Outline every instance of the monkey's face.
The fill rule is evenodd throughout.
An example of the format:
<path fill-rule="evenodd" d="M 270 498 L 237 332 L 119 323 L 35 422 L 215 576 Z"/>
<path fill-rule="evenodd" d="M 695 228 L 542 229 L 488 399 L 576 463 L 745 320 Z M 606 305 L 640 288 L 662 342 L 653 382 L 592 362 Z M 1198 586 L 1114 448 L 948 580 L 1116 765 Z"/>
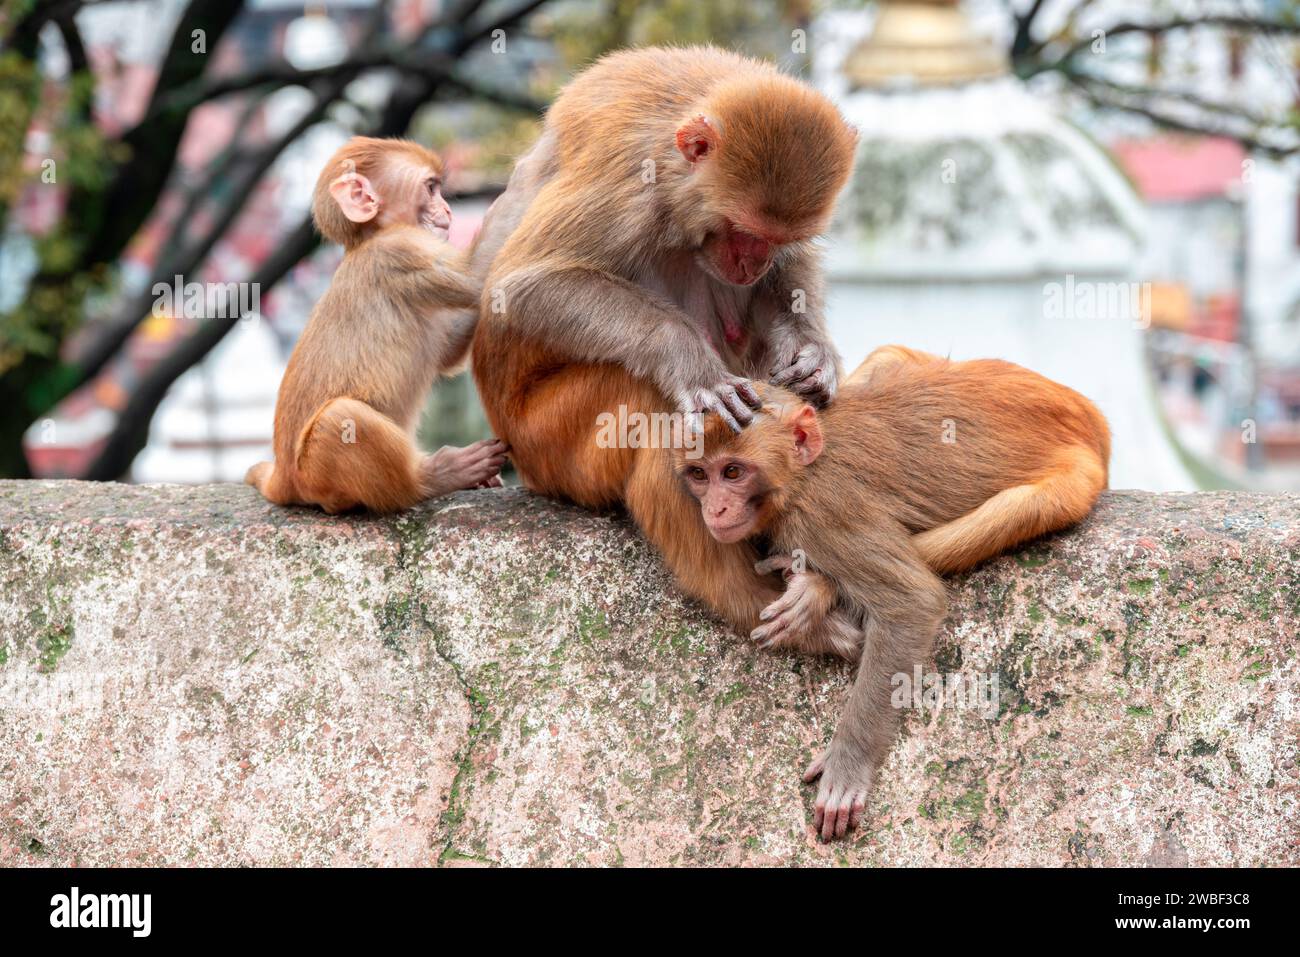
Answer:
<path fill-rule="evenodd" d="M 408 163 L 396 167 L 380 186 L 384 193 L 380 221 L 381 225 L 391 224 L 418 225 L 444 240 L 448 237 L 451 222 L 451 212 L 448 204 L 441 194 L 442 178 L 439 170 L 430 166 Z"/>
<path fill-rule="evenodd" d="M 709 451 L 700 459 L 687 459 L 685 449 L 675 452 L 675 468 L 681 482 L 699 503 L 705 525 L 716 540 L 728 545 L 769 531 L 783 515 L 796 491 L 800 472 L 812 464 L 825 448 L 820 421 L 814 408 L 783 389 L 766 384 L 758 387 L 766 402 L 754 421 L 737 435 L 715 413 L 704 416 L 700 447 Z"/>
<path fill-rule="evenodd" d="M 741 541 L 763 531 L 764 502 L 768 488 L 761 469 L 756 463 L 733 456 L 721 456 L 717 458 L 686 464 L 680 471 L 687 488 L 700 504 L 705 525 L 716 540 L 727 544 Z"/>
<path fill-rule="evenodd" d="M 752 285 L 762 278 L 771 267 L 779 246 L 767 238 L 744 230 L 729 220 L 722 227 L 711 233 L 704 243 L 699 259 L 701 266 L 710 274 L 721 281 L 738 286 Z"/>

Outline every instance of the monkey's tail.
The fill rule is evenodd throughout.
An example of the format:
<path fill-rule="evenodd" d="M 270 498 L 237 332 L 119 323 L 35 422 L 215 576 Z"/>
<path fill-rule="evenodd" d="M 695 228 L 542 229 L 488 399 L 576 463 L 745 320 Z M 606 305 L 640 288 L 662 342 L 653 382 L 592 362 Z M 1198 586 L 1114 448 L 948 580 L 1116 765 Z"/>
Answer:
<path fill-rule="evenodd" d="M 274 471 L 274 464 L 270 462 L 260 462 L 248 469 L 244 480 L 245 484 L 252 486 L 265 494 L 264 488 Z"/>
<path fill-rule="evenodd" d="M 967 570 L 990 558 L 1047 533 L 1066 528 L 1082 520 L 1089 512 L 1107 483 L 1107 466 L 1096 448 L 1078 445 L 1062 452 L 1054 468 L 1043 478 L 1035 482 L 1010 488 L 998 493 L 972 511 L 950 522 L 914 536 L 913 541 L 927 565 L 938 574 L 945 574 Z"/>
<path fill-rule="evenodd" d="M 287 486 L 282 470 L 276 469 L 274 462 L 261 462 L 251 467 L 246 474 L 244 481 L 258 490 L 270 502 L 281 505 L 299 504 L 293 489 Z"/>

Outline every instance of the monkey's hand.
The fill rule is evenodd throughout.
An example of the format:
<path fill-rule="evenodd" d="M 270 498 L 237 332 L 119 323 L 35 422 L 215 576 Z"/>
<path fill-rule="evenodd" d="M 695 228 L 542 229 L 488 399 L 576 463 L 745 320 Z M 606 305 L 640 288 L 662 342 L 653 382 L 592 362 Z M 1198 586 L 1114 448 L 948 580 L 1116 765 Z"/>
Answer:
<path fill-rule="evenodd" d="M 716 412 L 733 431 L 739 432 L 753 420 L 754 411 L 762 406 L 762 401 L 748 379 L 725 373 L 721 381 L 707 387 L 682 390 L 678 392 L 678 410 L 688 416 L 698 416 L 708 412 Z"/>
<path fill-rule="evenodd" d="M 830 653 L 856 657 L 860 642 L 843 649 L 822 642 L 825 621 L 837 598 L 836 590 L 831 580 L 816 572 L 792 570 L 792 556 L 775 555 L 757 563 L 754 568 L 760 575 L 781 571 L 786 584 L 786 592 L 763 610 L 759 617 L 764 623 L 750 632 L 750 638 L 766 650 L 790 648 L 816 653 Z"/>
<path fill-rule="evenodd" d="M 875 774 L 870 762 L 866 757 L 841 741 L 837 733 L 826 751 L 809 765 L 803 775 L 803 783 L 809 783 L 821 778 L 814 804 L 813 825 L 824 841 L 843 836 L 850 830 L 858 827 L 865 807 L 866 799 L 873 787 Z"/>
<path fill-rule="evenodd" d="M 494 487 L 500 487 L 499 471 L 506 461 L 507 446 L 498 439 L 486 439 L 463 448 L 445 446 L 423 459 L 420 466 L 421 480 L 428 497 L 435 497 L 455 490 Z"/>
<path fill-rule="evenodd" d="M 826 406 L 835 394 L 838 383 L 838 366 L 836 356 L 829 345 L 816 342 L 811 342 L 798 346 L 778 348 L 776 363 L 770 371 L 770 380 L 772 384 L 788 388 L 796 394 L 819 406 Z"/>

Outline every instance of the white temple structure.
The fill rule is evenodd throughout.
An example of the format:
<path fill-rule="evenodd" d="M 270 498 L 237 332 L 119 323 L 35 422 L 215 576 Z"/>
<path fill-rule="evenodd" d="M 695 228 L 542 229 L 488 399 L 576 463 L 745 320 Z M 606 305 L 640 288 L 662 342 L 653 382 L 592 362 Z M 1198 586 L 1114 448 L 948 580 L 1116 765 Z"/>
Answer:
<path fill-rule="evenodd" d="M 859 13 L 830 15 L 818 25 L 818 82 L 861 133 L 856 167 L 829 239 L 828 323 L 849 369 L 880 344 L 895 342 L 958 359 L 996 357 L 1020 363 L 1084 393 L 1101 407 L 1113 427 L 1111 487 L 1167 490 L 1196 488 L 1161 423 L 1142 350 L 1150 306 L 1134 274 L 1145 232 L 1144 207 L 1120 171 L 1098 145 L 1053 113 L 1009 74 L 998 49 L 973 37 L 956 2 L 883 1 L 873 25 Z"/>

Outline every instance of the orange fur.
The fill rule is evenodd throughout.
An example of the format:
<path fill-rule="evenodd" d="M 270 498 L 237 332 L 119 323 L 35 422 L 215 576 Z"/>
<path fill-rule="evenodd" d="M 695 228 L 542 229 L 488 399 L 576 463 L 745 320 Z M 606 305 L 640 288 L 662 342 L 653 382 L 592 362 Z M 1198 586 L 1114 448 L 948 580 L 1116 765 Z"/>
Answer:
<path fill-rule="evenodd" d="M 717 420 L 706 422 L 703 457 L 688 462 L 679 452 L 679 473 L 721 538 L 766 535 L 781 554 L 802 553 L 811 569 L 835 586 L 842 611 L 861 629 L 853 650 L 862 654 L 852 690 L 828 748 L 805 772 L 804 781 L 820 778 L 812 822 L 825 840 L 855 828 L 898 727 L 898 711 L 892 701 L 895 675 L 910 675 L 926 661 L 946 612 L 945 590 L 935 571 L 964 568 L 1039 535 L 1067 527 L 1085 516 L 1106 484 L 1110 434 L 1101 413 L 1084 396 L 1018 366 L 995 360 L 953 362 L 891 346 L 874 354 L 821 416 L 790 392 L 765 386 L 763 415 L 739 435 Z M 787 630 L 779 615 L 756 632 L 757 641 L 820 651 L 836 649 Z M 825 602 L 815 593 L 806 613 L 816 615 Z"/>
<path fill-rule="evenodd" d="M 780 595 L 772 579 L 754 574 L 752 546 L 720 546 L 709 536 L 673 475 L 667 450 L 601 449 L 595 443 L 598 416 L 626 405 L 630 411 L 673 412 L 726 393 L 735 377 L 764 378 L 793 364 L 801 348 L 813 346 L 817 360 L 797 385 L 823 398 L 831 393 L 840 368 L 821 317 L 821 266 L 811 240 L 824 227 L 851 168 L 856 136 L 828 99 L 764 63 L 709 47 L 629 50 L 606 57 L 573 81 L 552 105 L 542 137 L 517 165 L 509 186 L 484 223 L 481 257 L 492 259 L 474 349 L 474 374 L 493 429 L 510 443 L 513 460 L 528 487 L 593 507 L 623 502 L 648 538 L 661 550 L 683 588 L 744 629 L 754 627 L 761 609 Z M 750 255 L 751 285 L 737 284 L 730 257 Z M 698 163 L 682 149 L 691 136 L 709 145 Z"/>

